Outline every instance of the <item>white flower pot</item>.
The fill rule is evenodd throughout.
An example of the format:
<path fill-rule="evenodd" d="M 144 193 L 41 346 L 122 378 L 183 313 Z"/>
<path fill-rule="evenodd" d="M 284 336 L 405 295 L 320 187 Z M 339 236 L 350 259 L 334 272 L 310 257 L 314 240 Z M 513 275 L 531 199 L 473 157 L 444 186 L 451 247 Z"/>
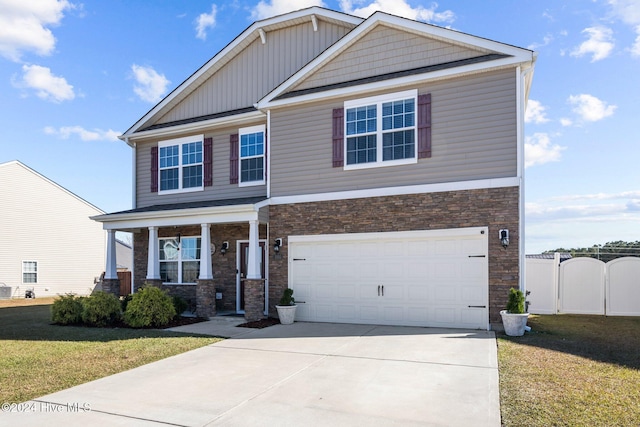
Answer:
<path fill-rule="evenodd" d="M 286 306 L 275 305 L 279 316 L 280 323 L 284 325 L 288 325 L 294 323 L 296 307 L 296 305 Z"/>
<path fill-rule="evenodd" d="M 517 314 L 509 313 L 505 310 L 501 310 L 500 313 L 505 331 L 506 335 L 511 336 L 520 336 L 524 335 L 525 329 L 526 324 L 528 319 L 529 313 Z"/>

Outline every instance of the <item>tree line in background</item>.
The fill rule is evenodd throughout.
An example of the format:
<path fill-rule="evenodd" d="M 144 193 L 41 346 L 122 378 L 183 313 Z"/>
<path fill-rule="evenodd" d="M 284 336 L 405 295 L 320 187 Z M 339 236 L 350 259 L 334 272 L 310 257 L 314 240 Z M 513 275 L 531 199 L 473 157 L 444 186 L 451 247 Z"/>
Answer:
<path fill-rule="evenodd" d="M 543 252 L 546 253 L 553 253 L 557 252 L 562 253 L 568 253 L 573 257 L 590 257 L 598 259 L 606 263 L 617 258 L 625 257 L 629 256 L 640 257 L 640 241 L 631 242 L 619 241 L 612 242 L 608 242 L 603 245 L 594 245 L 590 247 L 582 248 L 570 248 L 572 249 L 560 248 Z"/>

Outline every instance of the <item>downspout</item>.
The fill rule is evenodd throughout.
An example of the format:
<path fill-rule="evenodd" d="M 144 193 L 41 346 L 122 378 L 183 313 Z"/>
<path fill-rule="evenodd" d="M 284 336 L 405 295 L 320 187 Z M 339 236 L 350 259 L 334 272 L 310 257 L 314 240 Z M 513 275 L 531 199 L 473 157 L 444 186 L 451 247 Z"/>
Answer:
<path fill-rule="evenodd" d="M 269 200 L 271 193 L 271 177 L 272 173 L 271 160 L 271 152 L 272 144 L 270 131 L 271 127 L 271 111 L 267 109 L 267 124 L 266 128 L 267 142 L 267 148 L 266 152 L 267 160 L 266 158 L 267 168 L 267 181 L 266 196 Z"/>

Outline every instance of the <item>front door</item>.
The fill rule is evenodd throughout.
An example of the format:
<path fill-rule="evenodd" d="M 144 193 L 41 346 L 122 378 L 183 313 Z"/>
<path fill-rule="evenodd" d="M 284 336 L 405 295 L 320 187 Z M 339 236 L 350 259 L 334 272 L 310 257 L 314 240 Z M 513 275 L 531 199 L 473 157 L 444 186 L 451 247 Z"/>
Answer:
<path fill-rule="evenodd" d="M 244 291 L 244 282 L 245 281 L 241 280 L 246 278 L 248 266 L 248 257 L 249 243 L 245 242 L 240 244 L 240 270 L 239 268 L 240 275 L 239 300 L 239 309 L 243 312 L 245 304 Z M 263 280 L 265 277 L 265 242 L 260 242 L 260 248 L 261 256 L 259 260 L 260 265 L 261 277 Z"/>

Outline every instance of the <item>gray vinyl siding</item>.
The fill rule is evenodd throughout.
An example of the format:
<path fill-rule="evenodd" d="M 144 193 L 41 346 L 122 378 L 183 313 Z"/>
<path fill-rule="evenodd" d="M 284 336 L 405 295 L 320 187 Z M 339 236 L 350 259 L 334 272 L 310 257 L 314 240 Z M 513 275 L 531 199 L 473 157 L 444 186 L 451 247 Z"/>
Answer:
<path fill-rule="evenodd" d="M 332 167 L 332 109 L 343 107 L 344 98 L 271 111 L 271 168 L 273 172 L 271 179 L 273 197 L 398 186 L 449 182 L 517 176 L 516 87 L 516 71 L 511 69 L 451 79 L 417 87 L 419 94 L 432 93 L 432 157 L 418 160 L 417 164 L 344 171 L 342 167 Z M 370 94 L 371 96 L 414 88 L 404 87 L 389 91 Z"/>
<path fill-rule="evenodd" d="M 262 44 L 259 36 L 238 55 L 225 65 L 184 100 L 155 123 L 164 123 L 244 108 L 251 106 L 327 48 L 352 29 L 324 21 L 318 21 L 318 31 L 314 32 L 311 22 L 266 33 L 266 44 Z"/>
<path fill-rule="evenodd" d="M 213 186 L 207 187 L 202 191 L 158 195 L 160 194 L 151 192 L 151 147 L 158 144 L 158 140 L 142 142 L 137 144 L 137 154 L 136 158 L 137 166 L 136 172 L 137 182 L 136 187 L 138 208 L 155 205 L 169 204 L 209 200 L 216 200 L 260 196 L 266 196 L 266 185 L 240 187 L 236 184 L 229 184 L 230 134 L 238 133 L 239 127 L 226 128 L 204 133 L 205 138 L 213 137 Z M 243 127 L 248 127 L 265 123 L 254 123 Z"/>
<path fill-rule="evenodd" d="M 385 26 L 380 25 L 342 53 L 335 59 L 320 69 L 292 90 L 299 90 L 323 86 L 346 81 L 450 62 L 485 55 L 488 51 L 468 48 L 463 46 L 458 46 L 431 38 L 417 35 Z"/>

